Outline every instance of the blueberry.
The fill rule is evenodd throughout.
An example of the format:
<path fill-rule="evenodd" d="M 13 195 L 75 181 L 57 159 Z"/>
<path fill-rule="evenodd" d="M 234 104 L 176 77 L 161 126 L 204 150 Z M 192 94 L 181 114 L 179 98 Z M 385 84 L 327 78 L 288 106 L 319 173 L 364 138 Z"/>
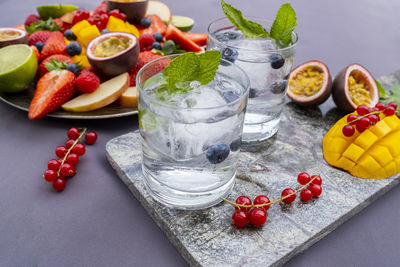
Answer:
<path fill-rule="evenodd" d="M 217 34 L 215 34 L 215 38 L 219 41 L 221 42 L 225 42 L 229 41 L 229 39 L 225 34 L 221 33 Z"/>
<path fill-rule="evenodd" d="M 284 65 L 285 61 L 281 55 L 277 54 L 271 54 L 269 58 L 271 66 L 274 69 L 279 69 Z"/>
<path fill-rule="evenodd" d="M 67 71 L 68 70 L 75 74 L 75 76 L 78 76 L 80 71 L 80 67 L 77 64 L 73 63 L 71 65 L 70 63 L 67 67 Z"/>
<path fill-rule="evenodd" d="M 140 22 L 141 26 L 144 28 L 148 28 L 151 24 L 152 22 L 150 18 L 146 17 L 145 17 L 141 19 Z"/>
<path fill-rule="evenodd" d="M 207 152 L 206 151 L 206 156 L 210 163 L 215 164 L 217 164 L 223 162 L 228 156 L 230 152 L 230 149 L 228 145 L 224 144 L 218 144 L 209 148 Z"/>
<path fill-rule="evenodd" d="M 39 41 L 39 43 L 38 41 L 35 45 L 39 52 L 41 52 L 44 46 L 44 43 Z"/>
<path fill-rule="evenodd" d="M 270 91 L 274 94 L 280 94 L 284 92 L 286 88 L 287 82 L 285 79 L 284 81 L 280 82 L 274 82 L 270 87 Z"/>
<path fill-rule="evenodd" d="M 255 98 L 257 94 L 257 90 L 253 88 L 250 88 L 249 93 L 249 98 Z"/>
<path fill-rule="evenodd" d="M 160 43 L 156 41 L 155 43 L 154 41 L 151 47 L 153 49 L 161 50 L 162 48 L 162 47 Z"/>
<path fill-rule="evenodd" d="M 66 49 L 69 56 L 71 56 L 80 55 L 82 50 L 80 44 L 76 42 L 71 42 L 67 45 Z"/>
<path fill-rule="evenodd" d="M 72 40 L 77 40 L 77 36 L 75 35 L 71 29 L 69 29 L 64 32 L 64 37 L 69 40 L 74 41 Z"/>
<path fill-rule="evenodd" d="M 242 137 L 238 138 L 232 141 L 230 145 L 230 150 L 233 152 L 238 151 L 240 149 L 241 143 L 241 138 Z"/>
<path fill-rule="evenodd" d="M 234 102 L 237 98 L 238 100 L 238 95 L 232 91 L 227 91 L 229 92 L 224 92 L 223 95 L 225 99 L 229 102 Z"/>
<path fill-rule="evenodd" d="M 107 29 L 103 29 L 101 32 L 101 34 L 105 34 L 110 32 L 111 31 Z"/>
<path fill-rule="evenodd" d="M 238 54 L 237 50 L 232 48 L 226 47 L 225 48 L 221 48 L 220 50 L 222 58 L 233 63 L 234 63 L 238 56 Z"/>
<path fill-rule="evenodd" d="M 163 35 L 157 32 L 158 33 L 154 33 L 153 36 L 154 40 L 155 38 L 155 41 L 160 42 L 162 42 L 163 38 Z"/>

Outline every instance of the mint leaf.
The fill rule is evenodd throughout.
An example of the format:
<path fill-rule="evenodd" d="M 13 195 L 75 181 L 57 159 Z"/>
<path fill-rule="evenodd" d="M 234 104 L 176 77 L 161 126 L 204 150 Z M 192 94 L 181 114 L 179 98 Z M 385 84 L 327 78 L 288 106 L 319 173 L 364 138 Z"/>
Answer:
<path fill-rule="evenodd" d="M 227 18 L 230 20 L 233 25 L 241 31 L 242 31 L 246 38 L 265 38 L 269 36 L 268 32 L 260 25 L 254 22 L 248 20 L 244 18 L 241 11 L 238 10 L 232 6 L 228 4 L 223 0 L 221 0 L 221 3 L 222 9 Z"/>
<path fill-rule="evenodd" d="M 387 97 L 386 91 L 378 80 L 375 80 L 376 83 L 378 88 L 379 95 L 381 99 L 386 99 Z"/>
<path fill-rule="evenodd" d="M 395 102 L 398 106 L 396 114 L 400 115 L 400 87 L 399 85 L 395 85 L 391 87 L 388 93 L 386 93 L 386 91 L 382 85 L 377 81 L 376 81 L 378 88 L 380 97 L 380 101 L 385 104 L 387 104 L 391 102 Z"/>
<path fill-rule="evenodd" d="M 200 64 L 198 57 L 192 52 L 177 57 L 163 70 L 163 74 L 167 77 L 167 81 L 168 85 L 172 88 L 176 88 L 176 83 L 181 82 L 191 81 L 195 80 L 196 73 L 198 72 Z"/>
<path fill-rule="evenodd" d="M 289 45 L 292 41 L 292 33 L 298 24 L 297 22 L 296 15 L 295 11 L 289 3 L 286 3 L 281 6 L 277 13 L 276 18 L 271 28 L 270 33 L 271 37 L 275 39 L 279 43 L 285 46 Z"/>
<path fill-rule="evenodd" d="M 197 75 L 198 75 L 196 79 L 198 81 L 203 85 L 207 84 L 213 80 L 220 64 L 221 58 L 221 53 L 218 51 L 206 51 L 208 52 L 197 55 L 199 59 L 200 65 L 199 71 Z"/>

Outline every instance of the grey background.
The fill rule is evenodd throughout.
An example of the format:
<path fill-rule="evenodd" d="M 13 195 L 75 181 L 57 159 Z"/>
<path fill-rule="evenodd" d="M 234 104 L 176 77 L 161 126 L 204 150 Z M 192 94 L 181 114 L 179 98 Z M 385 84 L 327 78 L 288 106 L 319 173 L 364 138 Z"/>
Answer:
<path fill-rule="evenodd" d="M 94 121 L 75 121 L 47 118 L 40 121 L 29 121 L 26 113 L 0 102 L 0 266 L 186 266 L 184 260 L 113 171 L 106 160 L 104 146 L 112 138 L 137 128 L 137 116 L 124 118 Z M 328 1 L 310 0 L 291 1 L 298 15 L 300 41 L 298 46 L 295 65 L 310 59 L 317 59 L 326 63 L 334 75 L 347 64 L 354 62 L 361 63 L 377 77 L 400 69 L 400 39 L 399 24 L 400 2 L 395 0 L 378 1 L 366 0 L 351 1 L 343 0 Z M 398 266 L 400 256 L 398 247 L 400 218 L 400 188 L 396 187 L 373 204 L 306 251 L 289 262 L 287 266 Z M 41 178 L 48 160 L 55 157 L 54 149 L 66 141 L 66 130 L 72 126 L 86 126 L 99 133 L 99 142 L 88 148 L 78 167 L 78 174 L 68 183 L 65 192 L 57 193 Z M 208 23 L 222 15 L 218 0 L 187 1 L 165 0 L 174 14 L 182 14 L 195 18 L 196 24 L 193 31 L 205 32 Z M 61 2 L 52 0 L 26 0 L 22 1 L 0 0 L 0 26 L 11 26 L 24 22 L 26 16 L 33 12 L 36 5 Z M 272 17 L 284 1 L 253 0 L 249 1 L 231 0 L 230 2 L 250 15 Z M 74 3 L 87 8 L 94 8 L 100 1 L 66 1 L 62 3 Z M 331 101 L 321 106 L 322 110 L 330 109 L 333 105 Z"/>

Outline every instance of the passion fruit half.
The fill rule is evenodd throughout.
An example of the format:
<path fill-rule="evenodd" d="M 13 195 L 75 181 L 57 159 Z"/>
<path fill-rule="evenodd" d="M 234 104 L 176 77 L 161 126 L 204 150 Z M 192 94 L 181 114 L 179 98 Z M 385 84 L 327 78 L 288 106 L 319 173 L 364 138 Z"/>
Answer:
<path fill-rule="evenodd" d="M 289 77 L 288 87 L 287 92 L 287 96 L 293 101 L 303 106 L 316 106 L 323 103 L 329 98 L 332 88 L 332 79 L 328 67 L 323 63 L 317 60 L 311 60 L 300 65 L 293 69 Z"/>
<path fill-rule="evenodd" d="M 103 34 L 93 39 L 87 46 L 86 53 L 89 62 L 96 72 L 102 75 L 109 76 L 116 76 L 132 69 L 136 65 L 138 57 L 140 51 L 138 39 L 132 34 L 120 32 L 111 32 L 109 33 Z"/>
<path fill-rule="evenodd" d="M 337 107 L 344 112 L 349 113 L 355 110 L 360 105 L 364 105 L 370 107 L 374 107 L 379 101 L 379 92 L 375 80 L 368 70 L 358 64 L 351 64 L 340 71 L 336 76 L 333 83 L 333 99 Z"/>
<path fill-rule="evenodd" d="M 17 44 L 28 44 L 28 35 L 26 31 L 20 29 L 14 28 L 0 28 L 0 48 L 10 45 Z"/>

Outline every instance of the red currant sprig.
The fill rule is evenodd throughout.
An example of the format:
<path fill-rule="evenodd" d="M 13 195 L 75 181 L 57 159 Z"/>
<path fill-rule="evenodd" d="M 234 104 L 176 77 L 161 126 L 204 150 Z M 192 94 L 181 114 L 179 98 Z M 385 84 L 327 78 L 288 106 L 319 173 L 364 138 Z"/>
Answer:
<path fill-rule="evenodd" d="M 303 202 L 308 202 L 314 197 L 319 197 L 322 192 L 322 178 L 318 175 L 310 176 L 308 173 L 304 172 L 298 175 L 297 180 L 302 186 L 296 190 L 289 188 L 283 190 L 280 198 L 271 202 L 267 196 L 263 195 L 257 196 L 252 203 L 250 198 L 246 196 L 239 196 L 234 203 L 224 198 L 220 198 L 235 207 L 235 211 L 232 216 L 232 221 L 235 226 L 239 228 L 243 228 L 249 223 L 254 226 L 260 226 L 264 225 L 267 219 L 267 211 L 271 205 L 280 202 L 288 204 L 293 202 L 296 198 L 296 194 L 300 192 L 300 197 Z"/>
<path fill-rule="evenodd" d="M 369 126 L 374 125 L 380 120 L 379 114 L 382 113 L 386 116 L 391 116 L 395 114 L 397 107 L 397 103 L 392 102 L 387 105 L 382 103 L 378 103 L 372 108 L 366 107 L 368 106 L 362 105 L 358 106 L 356 110 L 358 116 L 354 114 L 347 115 L 347 124 L 343 127 L 342 132 L 344 136 L 349 137 L 353 136 L 357 128 L 360 133 L 366 130 Z"/>

